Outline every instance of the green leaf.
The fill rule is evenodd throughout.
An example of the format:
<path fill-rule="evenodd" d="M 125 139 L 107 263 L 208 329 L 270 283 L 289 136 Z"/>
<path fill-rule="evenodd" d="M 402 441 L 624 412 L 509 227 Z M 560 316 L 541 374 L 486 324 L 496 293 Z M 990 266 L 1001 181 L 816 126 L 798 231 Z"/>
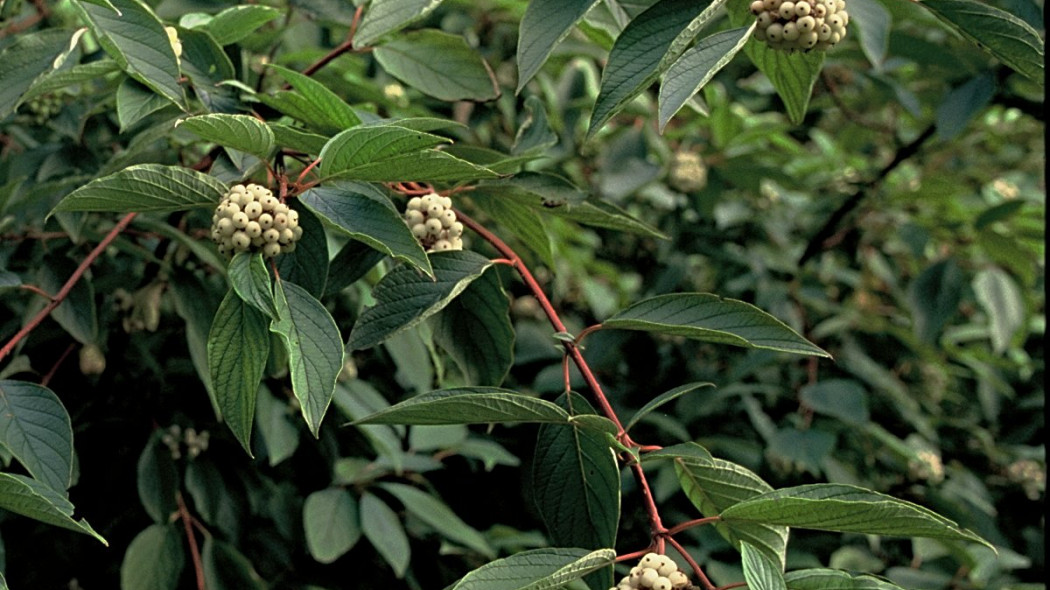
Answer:
<path fill-rule="evenodd" d="M 605 328 L 640 330 L 722 344 L 826 357 L 830 358 L 829 354 L 811 343 L 774 317 L 745 302 L 702 293 L 683 293 L 657 296 L 637 302 L 602 323 Z"/>
<path fill-rule="evenodd" d="M 936 124 L 937 137 L 944 141 L 952 139 L 965 130 L 970 121 L 983 109 L 987 106 L 994 96 L 996 89 L 996 82 L 992 72 L 984 72 L 974 77 L 952 90 L 945 98 L 937 109 Z"/>
<path fill-rule="evenodd" d="M 491 559 L 495 557 L 495 552 L 482 535 L 463 521 L 444 502 L 430 494 L 408 485 L 396 483 L 380 483 L 381 487 L 399 500 L 404 506 L 407 512 L 433 528 L 444 537 L 461 544 Z"/>
<path fill-rule="evenodd" d="M 185 322 L 185 335 L 190 358 L 195 369 L 208 393 L 216 415 L 220 414 L 211 379 L 207 356 L 207 339 L 215 313 L 220 303 L 219 294 L 208 288 L 197 274 L 183 271 L 173 274 L 170 287 L 176 312 Z"/>
<path fill-rule="evenodd" d="M 441 390 L 420 394 L 358 420 L 353 424 L 480 424 L 501 422 L 542 422 L 565 423 L 570 419 L 568 413 L 556 404 L 509 390 L 490 387 L 464 387 Z"/>
<path fill-rule="evenodd" d="M 713 34 L 700 41 L 668 67 L 660 87 L 659 96 L 659 127 L 662 132 L 672 117 L 724 67 L 728 64 L 743 47 L 753 31 L 755 24 L 737 28 Z"/>
<path fill-rule="evenodd" d="M 500 386 L 513 363 L 515 334 L 509 316 L 509 302 L 500 282 L 498 274 L 491 270 L 485 273 L 477 280 L 473 282 L 435 317 L 434 328 L 434 341 L 449 353 L 467 378 L 467 383 L 473 385 Z"/>
<path fill-rule="evenodd" d="M 754 64 L 770 81 L 786 107 L 789 119 L 795 124 L 800 124 L 805 116 L 813 87 L 822 69 L 826 51 L 790 52 L 771 49 L 767 44 L 751 39 L 744 47 L 745 52 Z M 733 26 L 747 26 L 754 20 L 746 2 L 728 2 L 727 7 Z"/>
<path fill-rule="evenodd" d="M 787 588 L 781 568 L 764 553 L 746 541 L 742 541 L 740 546 L 744 576 L 748 590 L 787 590 Z"/>
<path fill-rule="evenodd" d="M 145 446 L 137 463 L 137 489 L 141 503 L 151 518 L 157 523 L 169 522 L 169 518 L 177 509 L 176 497 L 179 487 L 179 476 L 174 463 L 171 449 L 161 442 L 162 432 L 156 430 Z"/>
<path fill-rule="evenodd" d="M 1008 274 L 998 267 L 989 267 L 979 272 L 973 281 L 973 288 L 978 301 L 988 314 L 991 340 L 995 352 L 1001 354 L 1009 348 L 1017 331 L 1024 326 L 1026 318 L 1025 302 L 1020 289 L 1015 281 Z"/>
<path fill-rule="evenodd" d="M 543 100 L 537 96 L 530 96 L 525 99 L 523 107 L 524 116 L 515 136 L 514 143 L 510 153 L 518 156 L 533 155 L 541 156 L 558 143 L 558 136 L 551 126 Z M 530 2 L 529 7 L 534 5 Z"/>
<path fill-rule="evenodd" d="M 863 425 L 869 421 L 868 398 L 867 392 L 859 382 L 848 379 L 829 379 L 803 386 L 799 392 L 799 398 L 802 403 L 814 412 L 836 418 L 848 424 L 857 425 Z"/>
<path fill-rule="evenodd" d="M 230 262 L 227 271 L 228 277 L 234 292 L 246 303 L 271 318 L 276 318 L 277 315 L 269 272 L 264 261 L 261 253 L 238 252 Z"/>
<path fill-rule="evenodd" d="M 479 190 L 471 193 L 471 198 L 476 204 L 505 229 L 519 238 L 523 244 L 538 255 L 543 262 L 550 268 L 554 268 L 554 260 L 550 237 L 539 212 L 525 204 L 516 200 L 505 198 L 493 191 Z"/>
<path fill-rule="evenodd" d="M 37 97 L 71 86 L 85 82 L 102 80 L 115 73 L 120 72 L 119 66 L 111 59 L 106 58 L 98 61 L 75 65 L 71 67 L 56 70 L 37 79 L 26 93 L 22 95 L 20 103 L 23 103 Z M 3 98 L 3 93 L 12 91 L 16 87 L 12 81 L 11 86 L 0 87 L 0 105 L 6 104 Z M 3 66 L 0 66 L 0 79 L 9 80 L 15 80 L 9 75 L 2 73 Z M 18 40 L 31 38 L 33 35 L 21 35 Z M 6 58 L 0 56 L 0 63 L 7 65 Z M 0 117 L 4 112 L 0 110 Z"/>
<path fill-rule="evenodd" d="M 839 570 L 820 568 L 790 571 L 784 575 L 785 581 L 789 590 L 902 590 L 901 587 L 876 576 L 868 574 L 861 574 L 855 575 Z"/>
<path fill-rule="evenodd" d="M 422 247 L 388 197 L 371 185 L 363 183 L 345 182 L 307 190 L 298 197 L 300 201 L 333 227 L 376 250 L 403 261 L 427 273 L 432 273 L 431 263 Z"/>
<path fill-rule="evenodd" d="M 322 135 L 307 132 L 291 126 L 277 123 L 267 123 L 274 134 L 276 145 L 283 148 L 296 150 L 311 155 L 318 155 L 324 147 L 328 140 L 328 138 Z"/>
<path fill-rule="evenodd" d="M 333 562 L 352 548 L 361 537 L 357 500 L 343 488 L 329 488 L 309 494 L 303 505 L 303 526 L 308 550 L 316 561 L 327 564 Z"/>
<path fill-rule="evenodd" d="M 518 80 L 516 94 L 520 92 L 539 70 L 555 47 L 570 33 L 575 25 L 600 0 L 532 0 L 527 6 L 520 23 L 516 59 L 518 70 Z"/>
<path fill-rule="evenodd" d="M 116 94 L 116 104 L 117 116 L 121 132 L 125 132 L 134 125 L 152 113 L 172 104 L 167 99 L 154 93 L 147 87 L 131 78 L 125 78 L 118 88 Z"/>
<path fill-rule="evenodd" d="M 492 100 L 500 96 L 499 86 L 493 73 L 479 52 L 470 46 L 463 37 L 432 29 L 423 29 L 400 34 L 375 48 L 373 54 L 378 62 L 389 74 L 425 94 L 444 101 L 469 100 L 482 102 Z"/>
<path fill-rule="evenodd" d="M 382 260 L 386 257 L 384 253 L 363 242 L 351 239 L 335 255 L 330 262 L 328 275 L 325 287 L 325 297 L 335 294 L 363 277 Z"/>
<path fill-rule="evenodd" d="M 533 495 L 537 509 L 549 533 L 551 541 L 555 545 L 596 549 L 615 546 L 620 514 L 620 473 L 615 454 L 605 433 L 586 429 L 576 425 L 542 424 L 537 435 L 532 473 Z M 581 395 L 571 392 L 558 398 L 558 404 L 574 416 L 595 414 L 593 409 Z M 604 586 L 613 584 L 611 572 L 605 572 Z"/>
<path fill-rule="evenodd" d="M 94 281 L 85 277 L 76 283 L 69 292 L 65 300 L 52 312 L 51 317 L 71 336 L 83 345 L 90 345 L 98 343 L 99 335 L 98 314 L 96 308 Z M 37 285 L 47 293 L 58 293 L 67 281 L 76 271 L 76 264 L 67 256 L 49 255 L 43 258 L 43 262 L 37 274 Z M 42 308 L 44 302 L 40 301 Z"/>
<path fill-rule="evenodd" d="M 279 91 L 272 97 L 256 95 L 265 103 L 326 133 L 333 133 L 359 125 L 360 119 L 351 107 L 324 84 L 290 69 L 275 65 L 268 66 L 277 72 L 298 92 Z M 277 101 L 271 104 L 267 99 L 271 98 Z M 282 106 L 289 108 L 291 112 L 284 110 Z"/>
<path fill-rule="evenodd" d="M 0 86 L 0 118 L 4 118 L 16 108 L 20 102 L 30 97 L 22 97 L 38 79 L 57 68 L 56 59 L 61 58 L 80 37 L 73 32 L 56 28 L 34 33 L 23 33 L 16 36 L 13 42 L 0 53 L 0 80 L 4 81 Z"/>
<path fill-rule="evenodd" d="M 278 275 L 283 281 L 297 284 L 315 297 L 320 297 L 324 292 L 328 269 L 329 253 L 327 239 L 323 224 L 313 212 L 294 199 L 289 201 L 289 205 L 299 213 L 299 224 L 303 229 L 303 236 L 297 243 L 294 252 L 280 254 L 274 259 Z"/>
<path fill-rule="evenodd" d="M 75 2 L 102 47 L 121 67 L 130 76 L 185 110 L 186 106 L 185 93 L 179 83 L 180 69 L 163 24 L 148 6 L 138 0 L 107 0 L 111 8 L 81 1 Z"/>
<path fill-rule="evenodd" d="M 208 590 L 265 590 L 267 586 L 260 576 L 254 569 L 250 561 L 233 546 L 217 539 L 212 534 L 204 538 L 202 557 L 205 586 Z"/>
<path fill-rule="evenodd" d="M 72 427 L 68 413 L 59 399 L 50 389 L 33 383 L 10 380 L 0 380 L 0 444 L 10 452 L 26 469 L 33 477 L 57 491 L 64 493 L 71 481 L 73 460 Z"/>
<path fill-rule="evenodd" d="M 713 457 L 701 446 L 695 443 L 684 443 L 646 454 L 643 460 L 648 461 L 663 459 L 672 459 L 682 490 L 704 517 L 715 517 L 731 506 L 771 491 L 771 487 L 757 475 L 740 465 Z M 767 523 L 724 521 L 715 523 L 715 529 L 738 550 L 744 540 L 750 543 L 783 568 L 785 562 L 788 531 L 787 527 Z"/>
<path fill-rule="evenodd" d="M 279 464 L 293 455 L 298 447 L 300 439 L 298 425 L 292 423 L 291 409 L 286 400 L 278 400 L 265 386 L 260 388 L 257 398 L 255 422 L 258 426 L 258 431 L 266 448 L 267 460 L 271 467 Z"/>
<path fill-rule="evenodd" d="M 182 119 L 176 123 L 176 127 L 185 129 L 207 141 L 229 148 L 255 155 L 265 160 L 275 148 L 275 137 L 273 131 L 263 122 L 251 116 L 232 114 L 206 114 Z"/>
<path fill-rule="evenodd" d="M 889 48 L 889 39 L 892 26 L 892 16 L 879 0 L 851 0 L 848 9 L 851 24 L 856 28 L 861 48 L 867 58 L 877 71 L 881 71 Z"/>
<path fill-rule="evenodd" d="M 212 386 L 223 418 L 246 452 L 251 456 L 251 432 L 258 389 L 263 376 L 269 354 L 268 317 L 244 301 L 235 291 L 231 289 L 227 294 L 216 313 L 208 338 L 208 363 Z"/>
<path fill-rule="evenodd" d="M 925 0 L 919 4 L 931 11 L 951 28 L 1000 60 L 1007 65 L 1035 82 L 1042 88 L 1044 84 L 1044 42 L 1039 33 L 1024 21 L 1010 13 L 984 3 L 971 0 Z"/>
<path fill-rule="evenodd" d="M 235 69 L 229 57 L 222 48 L 208 33 L 196 30 L 179 30 L 179 36 L 183 49 L 181 69 L 192 83 L 194 92 L 207 108 L 214 110 L 238 108 L 231 89 L 221 83 L 236 77 Z M 217 98 L 223 98 L 217 105 Z"/>
<path fill-rule="evenodd" d="M 555 590 L 593 571 L 612 565 L 615 559 L 615 550 L 606 548 L 591 552 L 575 548 L 544 548 L 518 552 L 511 556 L 488 563 L 470 572 L 455 584 L 450 590 Z"/>
<path fill-rule="evenodd" d="M 361 525 L 365 536 L 392 568 L 397 578 L 402 578 L 408 566 L 411 554 L 407 536 L 397 514 L 384 502 L 372 494 L 366 492 L 362 495 L 360 503 L 360 515 Z"/>
<path fill-rule="evenodd" d="M 370 45 L 379 38 L 402 29 L 412 23 L 421 20 L 439 6 L 443 0 L 372 0 L 368 7 L 354 36 L 354 46 L 359 48 Z"/>
<path fill-rule="evenodd" d="M 648 402 L 632 416 L 624 428 L 628 431 L 645 416 L 655 410 L 659 407 L 684 395 L 703 388 L 710 387 L 714 387 L 714 383 L 702 382 L 697 382 L 680 386 L 665 392 L 652 399 Z"/>
<path fill-rule="evenodd" d="M 644 91 L 675 61 L 679 58 L 699 31 L 717 14 L 725 0 L 660 0 L 628 23 L 618 37 L 611 50 L 603 73 L 599 93 L 592 114 L 587 137 L 592 137 L 605 123 L 631 100 Z"/>
<path fill-rule="evenodd" d="M 300 403 L 304 419 L 315 437 L 319 436 L 320 425 L 333 396 L 337 377 L 343 365 L 343 346 L 338 327 L 325 307 L 307 291 L 292 282 L 278 281 L 275 286 L 275 299 L 279 316 L 269 329 L 281 337 L 288 351 L 293 392 Z"/>
<path fill-rule="evenodd" d="M 141 164 L 128 167 L 116 173 L 94 180 L 69 194 L 59 202 L 52 212 L 65 211 L 147 212 L 170 212 L 191 209 L 197 207 L 215 207 L 228 189 L 215 178 L 187 168 L 154 164 Z"/>
<path fill-rule="evenodd" d="M 129 544 L 120 568 L 120 590 L 138 590 L 148 588 L 152 590 L 176 590 L 185 561 L 182 540 L 178 529 L 173 524 L 153 524 L 140 532 Z"/>
<path fill-rule="evenodd" d="M 63 495 L 40 482 L 22 475 L 0 472 L 0 508 L 55 526 L 90 535 L 108 547 L 108 542 L 101 536 L 83 519 L 77 521 L 72 518 L 74 507 Z"/>
<path fill-rule="evenodd" d="M 959 264 L 951 257 L 930 265 L 908 286 L 908 300 L 912 307 L 915 334 L 924 342 L 931 343 L 935 341 L 943 328 L 956 313 L 960 304 L 963 285 L 963 275 Z"/>
<path fill-rule="evenodd" d="M 492 264 L 487 258 L 469 251 L 450 251 L 430 255 L 434 278 L 430 278 L 413 268 L 402 264 L 390 271 L 373 289 L 372 295 L 376 302 L 374 306 L 365 309 L 360 315 L 351 332 L 346 348 L 353 350 L 371 348 L 393 335 L 416 325 L 444 308 Z"/>
<path fill-rule="evenodd" d="M 721 516 L 724 522 L 750 522 L 830 531 L 847 532 L 892 536 L 917 537 L 976 542 L 994 549 L 992 545 L 974 533 L 960 527 L 954 522 L 918 505 L 859 487 L 841 484 L 811 484 L 772 491 L 733 505 L 723 510 Z"/>
<path fill-rule="evenodd" d="M 455 181 L 460 182 L 498 176 L 494 172 L 437 150 L 427 149 L 450 141 L 441 137 L 391 124 L 347 129 L 332 138 L 321 152 L 321 171 L 323 177 L 378 182 L 420 181 Z"/>
<path fill-rule="evenodd" d="M 215 15 L 201 27 L 210 34 L 219 45 L 223 46 L 235 43 L 244 39 L 281 14 L 279 10 L 270 6 L 254 5 L 242 5 L 228 7 Z"/>

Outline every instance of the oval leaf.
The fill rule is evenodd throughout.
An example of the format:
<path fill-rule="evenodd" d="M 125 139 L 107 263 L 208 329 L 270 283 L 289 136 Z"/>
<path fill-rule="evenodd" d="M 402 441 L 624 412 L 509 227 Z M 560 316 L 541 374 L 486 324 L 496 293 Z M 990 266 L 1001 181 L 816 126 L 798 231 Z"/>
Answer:
<path fill-rule="evenodd" d="M 401 578 L 407 569 L 411 555 L 408 539 L 403 527 L 396 513 L 384 502 L 372 494 L 366 492 L 362 495 L 360 503 L 360 513 L 361 525 L 365 536 L 392 568 L 397 578 Z"/>
<path fill-rule="evenodd" d="M 583 549 L 569 548 L 544 548 L 519 552 L 509 557 L 496 560 L 470 572 L 454 585 L 450 590 L 553 590 L 596 570 L 613 564 L 615 559 L 615 549 L 605 549 L 589 552 Z"/>
<path fill-rule="evenodd" d="M 781 568 L 759 549 L 744 540 L 740 547 L 742 560 L 743 572 L 748 590 L 787 590 L 787 588 Z"/>
<path fill-rule="evenodd" d="M 606 320 L 602 325 L 607 328 L 638 330 L 685 337 L 714 343 L 826 357 L 830 358 L 829 354 L 811 343 L 774 317 L 745 302 L 702 293 L 683 293 L 658 296 L 640 301 Z"/>
<path fill-rule="evenodd" d="M 133 539 L 126 550 L 120 571 L 120 590 L 138 590 L 148 588 L 154 590 L 175 590 L 178 586 L 179 577 L 185 561 L 181 537 L 178 530 L 172 525 L 153 524 L 142 531 Z"/>
<path fill-rule="evenodd" d="M 271 318 L 275 318 L 277 315 L 269 273 L 261 253 L 238 252 L 230 262 L 227 271 L 229 280 L 234 291 L 243 301 Z"/>
<path fill-rule="evenodd" d="M 263 122 L 251 116 L 231 114 L 207 114 L 187 118 L 176 122 L 176 126 L 187 130 L 207 141 L 258 156 L 263 159 L 267 158 L 275 146 L 275 137 L 273 131 Z"/>
<path fill-rule="evenodd" d="M 451 355 L 466 377 L 469 385 L 500 386 L 513 363 L 515 334 L 509 315 L 509 301 L 495 272 L 486 272 L 477 280 L 473 282 L 435 317 L 433 328 L 434 341 Z"/>
<path fill-rule="evenodd" d="M 331 488 L 311 493 L 303 504 L 303 524 L 308 550 L 315 560 L 321 563 L 331 563 L 351 549 L 361 537 L 357 502 L 351 494 L 342 488 Z"/>
<path fill-rule="evenodd" d="M 637 423 L 645 416 L 655 410 L 659 407 L 679 397 L 702 388 L 710 387 L 714 387 L 714 383 L 700 382 L 683 385 L 663 393 L 652 399 L 636 412 L 625 426 L 625 430 L 629 431 Z"/>
<path fill-rule="evenodd" d="M 440 534 L 449 539 L 472 549 L 489 558 L 495 557 L 495 552 L 479 532 L 468 525 L 441 500 L 423 491 L 408 485 L 396 483 L 381 483 L 381 487 L 402 502 L 406 511 L 433 528 Z"/>
<path fill-rule="evenodd" d="M 659 90 L 659 127 L 662 131 L 671 118 L 698 92 L 743 48 L 756 24 L 752 22 L 751 26 L 735 28 L 708 36 L 687 51 L 667 69 Z"/>
<path fill-rule="evenodd" d="M 203 27 L 214 39 L 221 46 L 227 45 L 238 42 L 256 31 L 265 24 L 281 15 L 280 11 L 270 6 L 254 5 L 241 5 L 227 8 L 212 17 Z"/>
<path fill-rule="evenodd" d="M 225 184 L 210 176 L 184 167 L 153 164 L 142 164 L 130 166 L 116 173 L 94 180 L 69 194 L 59 202 L 52 212 L 65 211 L 152 212 L 170 212 L 202 207 L 215 207 L 227 191 Z"/>
<path fill-rule="evenodd" d="M 77 521 L 72 518 L 74 507 L 65 497 L 48 486 L 33 479 L 16 474 L 0 473 L 0 508 L 52 525 L 90 535 L 108 546 L 108 542 L 101 536 L 83 519 Z"/>
<path fill-rule="evenodd" d="M 38 78 L 55 69 L 54 60 L 68 50 L 71 41 L 76 39 L 72 31 L 59 29 L 52 29 L 34 33 L 23 33 L 15 37 L 14 41 L 0 53 L 0 80 L 5 81 L 0 86 L 0 118 L 4 117 L 18 106 L 21 100 L 28 100 L 24 95 Z"/>
<path fill-rule="evenodd" d="M 918 505 L 859 487 L 841 484 L 811 484 L 772 491 L 726 508 L 720 515 L 724 522 L 745 521 L 812 529 L 893 536 L 920 537 L 978 542 L 994 549 L 992 545 L 971 531 L 960 527 L 954 522 Z"/>
<path fill-rule="evenodd" d="M 354 47 L 365 47 L 387 34 L 400 30 L 406 26 L 423 18 L 439 6 L 443 0 L 373 0 L 369 5 L 354 36 Z"/>
<path fill-rule="evenodd" d="M 428 95 L 441 100 L 450 101 L 462 100 L 487 101 L 499 97 L 499 87 L 491 70 L 478 51 L 469 46 L 463 37 L 431 29 L 424 29 L 400 34 L 390 41 L 375 47 L 373 54 L 381 66 L 394 77 Z"/>
<path fill-rule="evenodd" d="M 232 545 L 217 539 L 213 536 L 206 536 L 203 545 L 202 556 L 203 574 L 205 582 L 205 587 L 209 590 L 265 590 L 267 586 L 260 576 L 254 569 L 250 561 Z"/>
<path fill-rule="evenodd" d="M 528 3 L 520 24 L 516 58 L 518 69 L 518 80 L 516 92 L 520 93 L 525 84 L 537 73 L 552 51 L 571 31 L 575 25 L 599 0 L 533 0 Z"/>
<path fill-rule="evenodd" d="M 416 396 L 355 421 L 354 424 L 477 424 L 501 422 L 543 422 L 566 423 L 570 417 L 565 410 L 553 403 L 505 389 L 486 387 L 458 388 L 433 391 Z"/>
<path fill-rule="evenodd" d="M 70 485 L 73 463 L 72 428 L 68 413 L 58 397 L 48 388 L 32 383 L 10 380 L 0 380 L 0 444 L 13 454 L 33 477 L 62 494 Z"/>
<path fill-rule="evenodd" d="M 358 125 L 362 122 L 352 107 L 324 84 L 293 70 L 275 65 L 268 66 L 278 72 L 298 93 L 279 92 L 277 96 L 283 96 L 292 100 L 294 105 L 307 117 L 303 121 L 327 131 L 335 132 Z M 295 113 L 288 113 L 294 117 Z"/>
<path fill-rule="evenodd" d="M 853 575 L 845 571 L 822 568 L 813 568 L 811 569 L 797 570 L 789 572 L 784 575 L 785 581 L 789 590 L 902 590 L 901 587 L 877 576 L 865 574 Z"/>

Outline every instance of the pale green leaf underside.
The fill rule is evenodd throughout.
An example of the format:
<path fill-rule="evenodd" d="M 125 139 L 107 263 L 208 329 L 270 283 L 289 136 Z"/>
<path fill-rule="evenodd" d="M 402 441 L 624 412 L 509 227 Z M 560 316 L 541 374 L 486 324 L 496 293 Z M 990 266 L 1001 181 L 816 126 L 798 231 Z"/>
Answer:
<path fill-rule="evenodd" d="M 251 116 L 231 114 L 207 114 L 186 118 L 176 123 L 177 127 L 187 130 L 207 141 L 264 158 L 268 157 L 275 145 L 275 137 L 273 131 L 263 122 Z"/>
<path fill-rule="evenodd" d="M 389 73 L 403 82 L 430 96 L 447 101 L 465 100 L 486 101 L 499 97 L 499 88 L 491 71 L 478 51 L 468 45 L 463 37 L 429 29 L 398 34 L 391 40 L 375 47 L 373 53 L 380 65 Z"/>
<path fill-rule="evenodd" d="M 392 568 L 396 577 L 401 578 L 407 570 L 411 555 L 409 542 L 407 536 L 398 516 L 386 503 L 374 495 L 366 492 L 362 495 L 360 503 L 360 517 L 362 529 L 365 536 Z"/>
<path fill-rule="evenodd" d="M 786 585 L 781 568 L 764 553 L 753 545 L 743 540 L 740 547 L 744 577 L 749 590 L 788 590 Z"/>
<path fill-rule="evenodd" d="M 546 548 L 525 551 L 489 563 L 469 573 L 453 586 L 450 590 L 553 590 L 598 569 L 612 564 L 615 559 L 615 549 L 601 549 L 591 552 L 583 549 Z"/>
<path fill-rule="evenodd" d="M 70 485 L 73 461 L 73 433 L 69 415 L 60 400 L 50 389 L 33 383 L 3 379 L 0 383 L 0 445 L 6 448 L 38 480 L 63 493 Z"/>
<path fill-rule="evenodd" d="M 280 16 L 281 12 L 275 8 L 269 6 L 255 5 L 242 5 L 240 6 L 232 6 L 215 15 L 203 27 L 214 39 L 221 46 L 227 45 L 238 42 L 256 31 L 265 24 Z"/>
<path fill-rule="evenodd" d="M 69 194 L 59 202 L 52 213 L 62 211 L 156 212 L 171 212 L 200 207 L 215 207 L 227 190 L 224 184 L 215 178 L 187 168 L 154 164 L 141 164 L 131 166 L 108 176 L 96 179 Z"/>
<path fill-rule="evenodd" d="M 88 534 L 108 546 L 108 542 L 101 536 L 83 519 L 77 521 L 72 518 L 74 507 L 64 496 L 42 483 L 21 475 L 8 473 L 0 473 L 0 508 L 49 524 L 77 532 Z"/>
<path fill-rule="evenodd" d="M 703 39 L 694 47 L 688 50 L 666 70 L 659 92 L 659 126 L 662 131 L 669 121 L 685 104 L 694 95 L 704 87 L 743 47 L 755 26 L 753 22 L 750 26 L 737 28 L 713 34 Z"/>
<path fill-rule="evenodd" d="M 548 401 L 518 393 L 511 390 L 489 387 L 465 387 L 433 391 L 416 396 L 355 421 L 354 424 L 421 424 L 426 425 L 449 424 L 479 424 L 503 422 L 539 422 L 568 423 L 569 414 L 560 407 Z"/>
<path fill-rule="evenodd" d="M 636 303 L 603 322 L 604 328 L 639 330 L 684 337 L 715 343 L 826 357 L 830 355 L 801 336 L 789 327 L 772 316 L 745 302 L 702 293 L 680 293 L 653 297 Z"/>

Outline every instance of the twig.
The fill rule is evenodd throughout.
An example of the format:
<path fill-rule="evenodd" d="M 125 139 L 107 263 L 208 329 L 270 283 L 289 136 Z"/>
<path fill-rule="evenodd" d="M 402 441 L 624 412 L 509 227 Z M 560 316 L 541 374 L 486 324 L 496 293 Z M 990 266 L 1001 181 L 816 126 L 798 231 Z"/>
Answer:
<path fill-rule="evenodd" d="M 59 358 L 53 365 L 49 371 L 43 377 L 40 381 L 40 385 L 46 387 L 64 361 L 75 348 L 75 344 L 70 344 Z"/>
<path fill-rule="evenodd" d="M 60 290 L 46 306 L 39 312 L 17 333 L 0 349 L 0 362 L 13 351 L 17 344 L 29 334 L 56 308 L 62 303 L 93 262 L 98 258 L 115 238 L 127 227 L 137 214 L 133 212 L 125 215 L 110 231 L 103 239 L 84 259 Z"/>
<path fill-rule="evenodd" d="M 364 5 L 356 7 L 355 13 L 346 40 L 327 54 L 303 70 L 302 74 L 306 76 L 311 76 L 322 68 L 330 63 L 343 54 L 353 51 L 354 37 L 363 11 Z"/>
<path fill-rule="evenodd" d="M 176 499 L 178 510 L 178 518 L 182 521 L 188 544 L 195 573 L 197 590 L 206 590 L 203 566 L 201 555 L 193 530 L 193 526 L 195 519 L 189 511 L 183 498 L 181 492 L 176 492 Z"/>
<path fill-rule="evenodd" d="M 697 575 L 698 580 L 704 590 L 715 590 L 715 587 L 699 565 L 682 545 L 671 537 L 667 537 L 667 542 L 673 546 L 682 556 Z"/>

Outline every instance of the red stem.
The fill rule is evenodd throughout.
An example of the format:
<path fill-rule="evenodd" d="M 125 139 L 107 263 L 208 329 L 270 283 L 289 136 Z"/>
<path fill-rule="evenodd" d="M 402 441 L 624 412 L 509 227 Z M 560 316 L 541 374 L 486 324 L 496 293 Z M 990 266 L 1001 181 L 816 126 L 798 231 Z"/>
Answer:
<path fill-rule="evenodd" d="M 93 262 L 99 257 L 109 245 L 130 223 L 137 214 L 133 212 L 126 214 L 80 264 L 53 299 L 0 349 L 0 361 L 12 352 L 19 342 L 29 334 L 56 308 L 62 303 Z"/>
<path fill-rule="evenodd" d="M 715 590 L 715 587 L 703 571 L 699 565 L 682 545 L 671 537 L 667 537 L 667 542 L 673 546 L 683 557 L 696 574 L 701 586 L 704 590 Z"/>
<path fill-rule="evenodd" d="M 181 492 L 176 492 L 176 498 L 179 518 L 182 522 L 187 540 L 195 573 L 197 590 L 206 590 L 206 586 L 201 555 L 193 530 L 194 519 L 183 499 Z"/>
<path fill-rule="evenodd" d="M 709 517 L 691 520 L 677 525 L 668 530 L 667 534 L 672 536 L 692 527 L 700 526 L 717 522 L 721 520 L 721 518 L 717 516 Z"/>

